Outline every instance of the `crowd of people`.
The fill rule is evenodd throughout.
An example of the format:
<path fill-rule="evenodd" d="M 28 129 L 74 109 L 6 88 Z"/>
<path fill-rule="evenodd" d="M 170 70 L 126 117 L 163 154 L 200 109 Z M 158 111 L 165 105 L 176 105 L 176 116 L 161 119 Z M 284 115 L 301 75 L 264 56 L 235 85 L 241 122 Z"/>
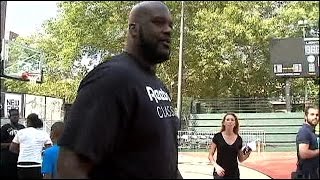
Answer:
<path fill-rule="evenodd" d="M 62 122 L 52 125 L 50 136 L 40 129 L 44 125 L 36 114 L 30 114 L 27 118 L 27 128 L 18 123 L 19 114 L 18 110 L 9 110 L 9 116 L 11 122 L 1 127 L 1 176 L 25 178 L 120 178 L 151 178 L 182 179 L 178 166 L 177 134 L 179 121 L 174 112 L 169 91 L 162 81 L 156 76 L 156 66 L 169 59 L 171 39 L 173 24 L 171 14 L 167 6 L 162 1 L 144 1 L 135 5 L 129 13 L 126 45 L 123 52 L 102 63 L 88 73 L 80 83 L 77 95 L 64 126 Z M 215 179 L 236 178 L 240 177 L 238 162 L 243 162 L 250 156 L 251 150 L 243 142 L 242 138 L 239 134 L 239 120 L 235 113 L 228 113 L 222 118 L 221 132 L 214 135 L 208 157 L 213 166 L 213 175 Z M 299 166 L 305 177 L 315 177 L 314 173 L 319 170 L 319 164 L 314 163 L 319 160 L 319 149 L 316 145 L 316 137 L 313 130 L 319 119 L 318 108 L 313 107 L 306 110 L 305 123 L 298 134 L 297 139 Z M 213 156 L 217 152 L 217 159 Z"/>
<path fill-rule="evenodd" d="M 6 124 L 1 127 L 1 177 L 24 179 L 49 179 L 62 178 L 58 174 L 58 160 L 60 147 L 57 144 L 59 139 L 65 130 L 64 122 L 55 122 L 51 127 L 50 135 L 42 130 L 43 124 L 42 120 L 34 112 L 26 117 L 26 127 L 18 123 L 19 119 L 19 111 L 16 109 L 11 109 L 9 112 L 10 123 Z M 244 161 L 250 156 L 251 150 L 243 142 L 242 138 L 239 134 L 239 119 L 235 113 L 230 112 L 225 114 L 222 120 L 220 132 L 216 133 L 212 139 L 212 143 L 210 147 L 208 159 L 213 165 L 213 175 L 214 179 L 240 179 L 240 174 L 238 164 Z M 293 178 L 310 179 L 315 179 L 319 178 L 319 134 L 314 133 L 319 122 L 319 108 L 316 106 L 308 106 L 305 110 L 305 121 L 297 134 L 296 144 L 297 146 L 297 170 Z M 145 177 L 143 173 L 134 175 L 134 177 Z M 61 163 L 70 163 L 62 158 Z M 69 174 L 69 178 L 78 176 L 73 176 Z M 113 176 L 119 176 L 120 172 Z M 100 174 L 101 178 L 106 175 Z M 144 153 L 142 150 L 137 153 Z M 175 178 L 183 178 L 181 176 Z"/>
<path fill-rule="evenodd" d="M 13 179 L 51 179 L 56 177 L 57 171 L 56 169 L 58 152 L 56 142 L 63 130 L 64 122 L 56 122 L 52 125 L 50 135 L 42 129 L 43 127 L 43 121 L 34 113 L 29 114 L 26 119 L 26 127 L 23 125 L 18 123 L 20 115 L 18 109 L 11 109 L 9 112 L 9 116 L 10 122 L 1 127 L 1 177 Z"/>

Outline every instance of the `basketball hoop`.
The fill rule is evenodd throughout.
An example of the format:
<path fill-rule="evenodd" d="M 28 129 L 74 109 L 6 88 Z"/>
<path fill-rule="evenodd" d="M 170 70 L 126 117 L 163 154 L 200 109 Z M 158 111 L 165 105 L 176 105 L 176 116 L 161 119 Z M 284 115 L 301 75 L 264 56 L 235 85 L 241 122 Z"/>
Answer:
<path fill-rule="evenodd" d="M 21 79 L 27 81 L 28 81 L 33 84 L 35 84 L 38 82 L 36 81 L 41 81 L 41 75 L 36 73 L 33 73 L 23 72 L 21 76 Z M 39 77 L 40 75 L 40 79 Z"/>

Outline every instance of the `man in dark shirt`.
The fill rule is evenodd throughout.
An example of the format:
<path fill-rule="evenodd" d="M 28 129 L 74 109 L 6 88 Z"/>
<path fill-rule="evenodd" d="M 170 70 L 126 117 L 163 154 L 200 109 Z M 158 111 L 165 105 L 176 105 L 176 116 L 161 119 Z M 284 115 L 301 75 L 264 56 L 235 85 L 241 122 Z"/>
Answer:
<path fill-rule="evenodd" d="M 317 137 L 314 132 L 315 132 L 315 128 L 319 122 L 319 108 L 315 106 L 310 106 L 306 108 L 305 113 L 305 121 L 303 125 L 299 130 L 296 138 L 297 152 L 298 160 L 298 164 L 297 168 L 300 172 L 303 177 L 303 178 L 310 179 L 310 178 L 315 179 L 319 179 L 319 154 L 320 156 L 319 150 L 317 139 Z"/>
<path fill-rule="evenodd" d="M 77 97 L 73 105 L 63 134 L 58 144 L 61 148 L 58 160 L 58 177 L 63 178 L 164 178 L 170 179 L 181 178 L 177 165 L 178 160 L 177 143 L 177 120 L 168 90 L 162 82 L 156 77 L 155 72 L 156 65 L 169 59 L 172 24 L 171 15 L 166 5 L 158 1 L 138 3 L 131 11 L 129 18 L 127 44 L 124 52 L 99 65 L 84 78 L 80 84 Z"/>
<path fill-rule="evenodd" d="M 19 119 L 19 110 L 17 109 L 10 109 L 9 111 L 9 115 L 10 123 L 4 124 L 1 128 L 1 177 L 12 178 L 16 179 L 17 177 L 17 166 L 18 154 L 9 151 L 9 147 L 12 141 L 18 130 L 25 128 L 23 125 L 18 123 Z"/>

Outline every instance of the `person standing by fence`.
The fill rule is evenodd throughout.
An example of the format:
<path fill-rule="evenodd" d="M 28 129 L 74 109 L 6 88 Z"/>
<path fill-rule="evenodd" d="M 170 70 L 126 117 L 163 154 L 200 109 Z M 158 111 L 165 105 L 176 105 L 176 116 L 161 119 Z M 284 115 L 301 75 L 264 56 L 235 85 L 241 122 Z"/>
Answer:
<path fill-rule="evenodd" d="M 313 106 L 308 106 L 305 110 L 305 122 L 299 130 L 296 137 L 297 157 L 298 160 L 297 165 L 297 171 L 296 169 L 297 174 L 294 176 L 299 176 L 304 179 L 319 179 L 319 153 L 320 155 L 317 139 L 315 132 L 315 128 L 319 122 L 319 107 Z M 291 177 L 294 178 L 299 178 L 297 177 Z"/>
<path fill-rule="evenodd" d="M 17 166 L 18 154 L 9 151 L 9 147 L 18 130 L 25 128 L 25 126 L 19 123 L 19 118 L 20 114 L 18 109 L 10 109 L 9 111 L 9 115 L 10 123 L 4 124 L 1 128 L 1 166 L 0 170 L 1 170 L 0 176 L 5 178 L 6 179 L 17 179 Z"/>
<path fill-rule="evenodd" d="M 56 179 L 57 177 L 57 164 L 59 151 L 60 147 L 57 144 L 58 139 L 60 138 L 64 130 L 64 123 L 59 121 L 60 122 L 55 122 L 51 127 L 50 137 L 54 145 L 53 146 L 46 149 L 43 154 L 42 170 L 41 170 L 43 175 L 43 179 Z"/>
<path fill-rule="evenodd" d="M 215 134 L 212 140 L 212 143 L 210 148 L 208 157 L 209 161 L 213 164 L 214 168 L 213 175 L 215 179 L 240 179 L 240 174 L 238 166 L 238 159 L 241 163 L 250 156 L 251 150 L 246 148 L 242 146 L 243 142 L 241 137 L 239 134 L 239 121 L 237 116 L 233 113 L 229 112 L 223 118 L 222 122 L 222 126 L 220 132 Z M 217 160 L 215 160 L 214 155 L 217 150 Z"/>

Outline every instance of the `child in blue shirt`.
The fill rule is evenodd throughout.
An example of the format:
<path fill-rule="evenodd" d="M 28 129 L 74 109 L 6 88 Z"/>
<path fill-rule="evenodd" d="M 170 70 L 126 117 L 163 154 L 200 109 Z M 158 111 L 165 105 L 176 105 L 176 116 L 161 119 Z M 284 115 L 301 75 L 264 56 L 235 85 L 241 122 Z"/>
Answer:
<path fill-rule="evenodd" d="M 54 146 L 51 147 L 46 149 L 43 154 L 42 170 L 41 170 L 43 175 L 43 179 L 55 179 L 57 175 L 57 163 L 59 152 L 59 147 L 57 144 L 57 142 L 60 137 L 61 136 L 64 129 L 64 123 L 62 122 L 55 122 L 52 126 L 50 136 Z"/>

